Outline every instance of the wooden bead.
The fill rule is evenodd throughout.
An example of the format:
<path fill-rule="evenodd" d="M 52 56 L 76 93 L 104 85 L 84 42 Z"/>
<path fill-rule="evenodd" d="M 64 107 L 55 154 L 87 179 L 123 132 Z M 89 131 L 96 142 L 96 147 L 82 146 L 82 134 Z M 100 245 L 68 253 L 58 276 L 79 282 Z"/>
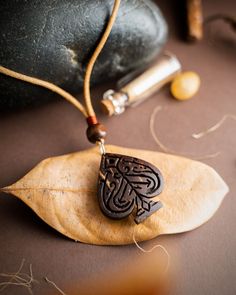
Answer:
<path fill-rule="evenodd" d="M 171 84 L 171 92 L 174 97 L 175 98 L 179 100 L 187 100 L 194 96 L 198 91 L 200 87 L 200 77 L 194 72 L 185 72 L 181 73 L 175 77 Z"/>
<path fill-rule="evenodd" d="M 107 133 L 106 130 L 105 126 L 99 123 L 96 124 L 88 126 L 88 127 L 86 132 L 88 140 L 92 143 L 96 143 L 98 141 L 102 139 L 105 139 Z"/>

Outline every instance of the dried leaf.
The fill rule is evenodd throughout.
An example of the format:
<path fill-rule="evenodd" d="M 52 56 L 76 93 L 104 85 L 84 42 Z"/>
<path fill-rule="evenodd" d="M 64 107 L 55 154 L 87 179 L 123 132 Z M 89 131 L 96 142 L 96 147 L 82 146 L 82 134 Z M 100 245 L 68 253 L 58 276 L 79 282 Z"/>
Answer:
<path fill-rule="evenodd" d="M 164 206 L 141 224 L 135 225 L 133 215 L 123 220 L 112 220 L 104 216 L 100 210 L 97 198 L 97 185 L 99 168 L 101 157 L 97 147 L 77 153 L 47 159 L 38 164 L 35 168 L 20 180 L 11 186 L 4 188 L 3 191 L 14 194 L 35 211 L 38 216 L 51 226 L 66 236 L 82 242 L 103 245 L 115 245 L 132 243 L 134 235 L 137 241 L 147 240 L 162 234 L 180 233 L 194 229 L 209 220 L 217 210 L 229 189 L 220 176 L 210 167 L 202 163 L 181 157 L 155 152 L 123 148 L 115 146 L 107 146 L 107 152 L 122 154 L 139 158 L 149 162 L 159 168 L 163 175 L 165 182 L 164 190 L 154 201 L 160 200 Z"/>

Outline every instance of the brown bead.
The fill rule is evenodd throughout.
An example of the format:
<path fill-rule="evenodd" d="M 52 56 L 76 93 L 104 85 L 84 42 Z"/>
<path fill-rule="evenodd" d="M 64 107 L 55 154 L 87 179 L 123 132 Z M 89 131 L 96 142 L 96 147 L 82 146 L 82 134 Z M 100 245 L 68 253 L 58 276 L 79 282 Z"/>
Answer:
<path fill-rule="evenodd" d="M 106 130 L 105 126 L 99 123 L 96 124 L 92 125 L 91 125 L 88 127 L 86 132 L 88 140 L 92 143 L 95 143 L 100 140 L 105 138 L 107 133 Z"/>

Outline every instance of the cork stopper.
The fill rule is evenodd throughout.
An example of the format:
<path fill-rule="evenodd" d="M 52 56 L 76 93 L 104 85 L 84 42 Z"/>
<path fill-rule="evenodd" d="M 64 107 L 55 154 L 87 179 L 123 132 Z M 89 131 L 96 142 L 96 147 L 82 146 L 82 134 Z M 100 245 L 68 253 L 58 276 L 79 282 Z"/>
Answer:
<path fill-rule="evenodd" d="M 112 101 L 104 99 L 102 101 L 101 99 L 101 104 L 102 112 L 107 115 L 110 116 L 114 115 L 115 111 L 114 105 L 113 105 Z"/>
<path fill-rule="evenodd" d="M 126 103 L 128 102 L 128 98 L 127 94 L 122 92 L 122 91 L 115 92 L 114 90 L 108 90 L 104 93 L 102 101 L 101 102 L 102 111 L 107 115 L 110 116 L 114 115 L 118 115 L 124 112 L 125 110 Z"/>

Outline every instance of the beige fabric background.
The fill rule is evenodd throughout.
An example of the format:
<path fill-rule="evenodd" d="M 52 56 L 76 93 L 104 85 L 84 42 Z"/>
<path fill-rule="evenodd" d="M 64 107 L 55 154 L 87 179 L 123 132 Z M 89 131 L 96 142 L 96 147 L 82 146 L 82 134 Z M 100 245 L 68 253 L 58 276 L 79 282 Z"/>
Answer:
<path fill-rule="evenodd" d="M 231 190 L 220 209 L 212 220 L 193 232 L 160 238 L 141 244 L 147 248 L 159 243 L 165 245 L 171 255 L 179 261 L 176 272 L 177 282 L 172 294 L 187 295 L 236 295 L 236 221 L 235 217 L 236 203 L 236 185 L 235 122 L 228 120 L 220 130 L 198 141 L 193 140 L 190 135 L 214 124 L 226 113 L 236 113 L 236 71 L 236 37 L 225 23 L 218 21 L 212 27 L 213 43 L 206 39 L 200 43 L 191 45 L 180 40 L 180 25 L 178 17 L 178 2 L 164 1 L 157 1 L 168 19 L 170 30 L 170 39 L 166 48 L 176 54 L 182 62 L 184 69 L 198 72 L 202 80 L 202 86 L 198 95 L 188 102 L 181 103 L 171 99 L 167 87 L 139 106 L 128 110 L 121 116 L 108 119 L 99 114 L 109 130 L 108 143 L 143 149 L 158 150 L 149 130 L 149 118 L 154 108 L 159 104 L 165 107 L 156 119 L 155 128 L 160 138 L 166 145 L 179 152 L 189 152 L 199 155 L 221 151 L 220 157 L 203 161 L 216 169 L 226 181 Z M 112 267 L 125 265 L 126 260 L 138 252 L 134 245 L 119 247 L 100 247 L 75 243 L 65 238 L 47 226 L 29 209 L 14 197 L 0 193 L 0 273 L 16 271 L 21 262 L 22 258 L 26 258 L 26 271 L 29 264 L 32 263 L 35 276 L 41 283 L 34 288 L 34 295 L 45 294 L 53 289 L 43 281 L 44 275 L 54 281 L 63 289 L 67 284 L 76 280 L 77 282 L 107 270 Z M 17 180 L 44 158 L 81 150 L 90 146 L 85 137 L 85 124 L 82 117 L 75 108 L 58 98 L 57 102 L 35 109 L 9 114 L 0 114 L 0 186 L 6 186 Z M 231 0 L 219 1 L 204 1 L 204 16 L 220 12 L 234 14 L 236 10 L 236 2 Z M 2 294 L 27 295 L 27 290 L 20 288 L 8 288 Z M 93 90 L 93 97 L 98 100 L 109 84 Z"/>

